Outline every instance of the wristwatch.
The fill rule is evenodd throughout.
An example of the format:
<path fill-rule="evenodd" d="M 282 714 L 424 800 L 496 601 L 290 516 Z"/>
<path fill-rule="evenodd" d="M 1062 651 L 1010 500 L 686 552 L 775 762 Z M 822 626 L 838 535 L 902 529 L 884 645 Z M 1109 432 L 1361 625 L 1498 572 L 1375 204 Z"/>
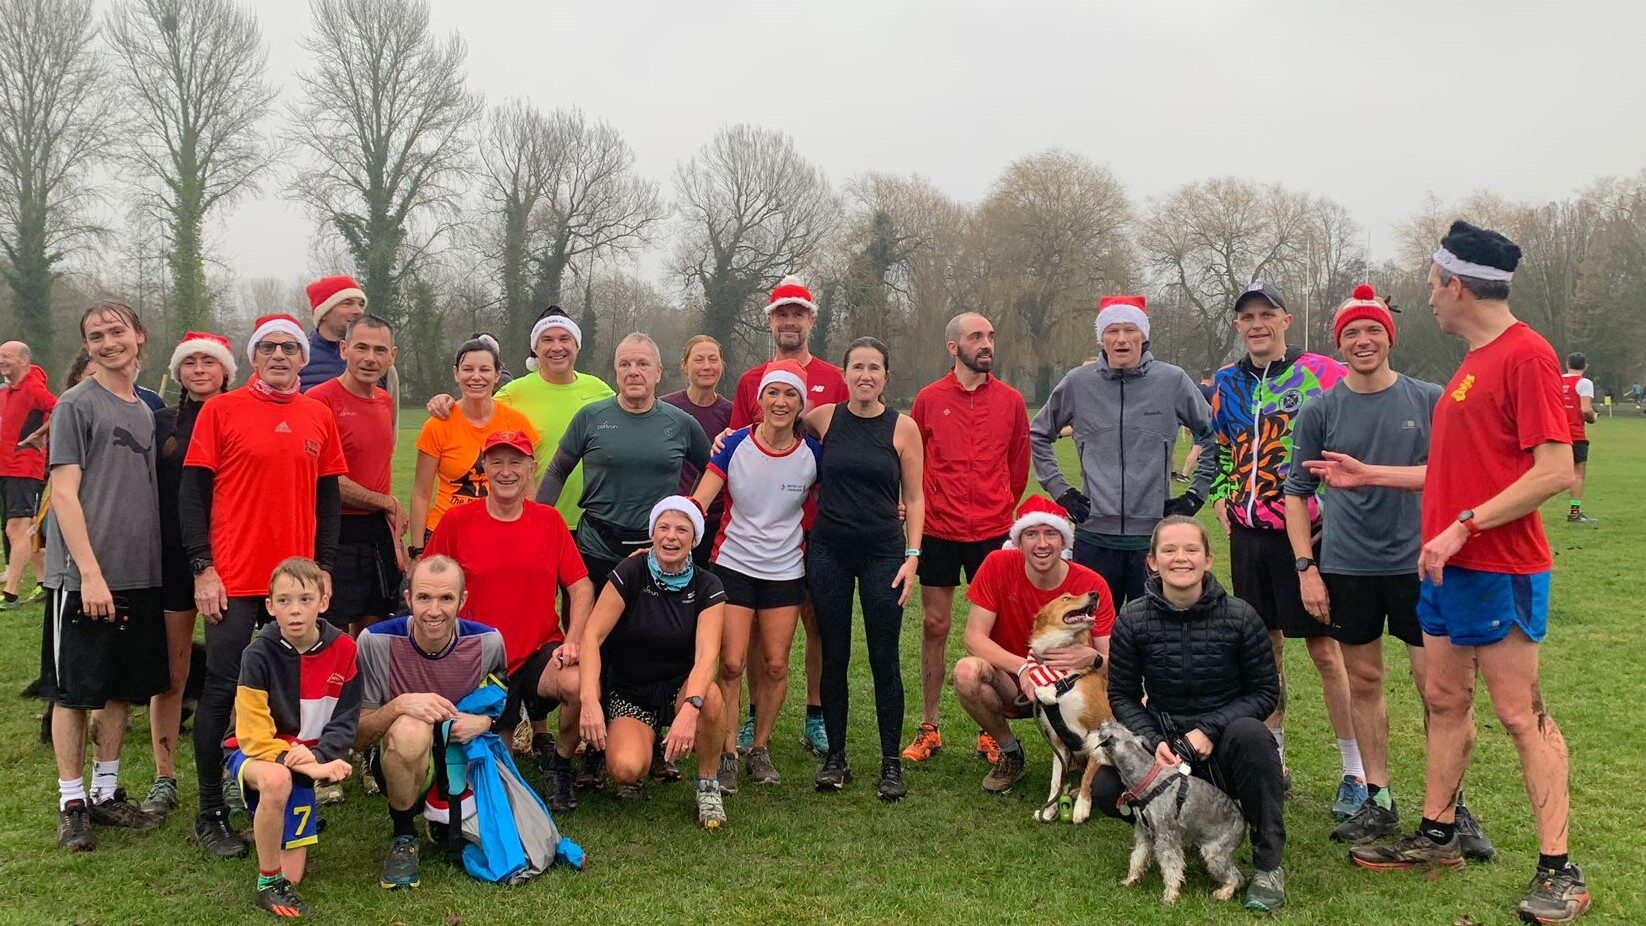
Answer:
<path fill-rule="evenodd" d="M 1475 522 L 1475 511 L 1471 508 L 1460 513 L 1457 518 L 1458 522 L 1464 525 L 1470 537 L 1479 536 L 1483 531 Z"/>
<path fill-rule="evenodd" d="M 1297 572 L 1302 573 L 1317 566 L 1316 560 L 1310 557 L 1298 557 L 1295 561 L 1295 567 Z"/>
<path fill-rule="evenodd" d="M 684 703 L 688 704 L 701 712 L 704 700 L 702 696 L 689 696 L 683 699 Z"/>
<path fill-rule="evenodd" d="M 199 576 L 205 571 L 213 567 L 214 564 L 212 559 L 208 557 L 196 557 L 189 560 L 189 567 L 192 575 Z"/>
<path fill-rule="evenodd" d="M 921 548 L 915 548 L 911 547 L 905 549 L 904 554 L 905 558 L 913 557 L 914 558 L 919 558 L 922 554 Z"/>

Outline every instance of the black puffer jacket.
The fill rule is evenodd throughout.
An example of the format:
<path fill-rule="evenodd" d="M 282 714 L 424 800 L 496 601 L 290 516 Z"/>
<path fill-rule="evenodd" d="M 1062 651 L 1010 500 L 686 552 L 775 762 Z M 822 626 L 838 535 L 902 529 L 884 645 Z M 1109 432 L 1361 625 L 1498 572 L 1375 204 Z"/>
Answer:
<path fill-rule="evenodd" d="M 1230 595 L 1208 574 L 1201 599 L 1185 611 L 1173 608 L 1162 596 L 1160 578 L 1148 579 L 1145 597 L 1128 602 L 1117 617 L 1110 640 L 1109 699 L 1115 718 L 1143 739 L 1150 747 L 1199 727 L 1215 744 L 1227 724 L 1240 717 L 1266 718 L 1278 706 L 1279 681 L 1266 628 L 1252 606 Z"/>

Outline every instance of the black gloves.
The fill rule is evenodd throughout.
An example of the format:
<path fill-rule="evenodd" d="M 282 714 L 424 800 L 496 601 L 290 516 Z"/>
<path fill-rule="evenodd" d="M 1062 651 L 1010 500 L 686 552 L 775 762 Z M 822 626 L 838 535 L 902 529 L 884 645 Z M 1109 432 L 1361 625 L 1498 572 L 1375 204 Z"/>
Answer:
<path fill-rule="evenodd" d="M 1069 514 L 1071 519 L 1077 526 L 1086 521 L 1090 514 L 1091 507 L 1089 499 L 1077 489 L 1070 488 L 1058 498 L 1058 502 Z"/>
<path fill-rule="evenodd" d="M 1192 489 L 1177 498 L 1166 500 L 1164 507 L 1163 516 L 1181 515 L 1191 517 L 1195 515 L 1204 504 L 1204 500 Z"/>

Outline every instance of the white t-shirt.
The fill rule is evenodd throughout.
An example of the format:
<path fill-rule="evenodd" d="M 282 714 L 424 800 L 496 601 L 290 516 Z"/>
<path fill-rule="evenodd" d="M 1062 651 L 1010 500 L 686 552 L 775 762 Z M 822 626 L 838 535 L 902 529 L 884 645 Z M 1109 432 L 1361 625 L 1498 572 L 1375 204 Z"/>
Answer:
<path fill-rule="evenodd" d="M 815 496 L 821 446 L 808 436 L 780 454 L 761 446 L 748 427 L 727 436 L 721 451 L 710 458 L 707 468 L 724 478 L 725 511 L 711 561 L 759 580 L 790 580 L 804 577 L 803 527 Z"/>

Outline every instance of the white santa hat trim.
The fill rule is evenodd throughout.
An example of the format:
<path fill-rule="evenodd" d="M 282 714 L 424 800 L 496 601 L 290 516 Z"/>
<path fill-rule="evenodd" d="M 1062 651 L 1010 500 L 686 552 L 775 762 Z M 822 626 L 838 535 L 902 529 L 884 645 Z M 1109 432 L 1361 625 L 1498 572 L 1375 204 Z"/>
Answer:
<path fill-rule="evenodd" d="M 317 326 L 322 319 L 335 307 L 343 301 L 352 298 L 358 299 L 365 305 L 367 298 L 363 290 L 353 287 L 346 287 L 336 292 L 313 308 L 312 313 L 313 323 Z"/>
<path fill-rule="evenodd" d="M 271 333 L 284 333 L 293 337 L 299 344 L 304 365 L 310 361 L 310 345 L 307 335 L 296 319 L 288 315 L 278 315 L 266 318 L 256 328 L 247 343 L 246 349 L 248 360 L 254 364 L 257 345 Z"/>
<path fill-rule="evenodd" d="M 1100 340 L 1106 327 L 1116 324 L 1129 323 L 1136 325 L 1141 331 L 1145 340 L 1150 339 L 1150 323 L 1145 309 L 1130 302 L 1114 301 L 1102 308 L 1096 317 L 1095 326 L 1096 335 Z"/>
<path fill-rule="evenodd" d="M 525 365 L 529 371 L 536 371 L 540 366 L 535 354 L 536 344 L 544 332 L 556 328 L 564 329 L 570 333 L 580 350 L 582 345 L 582 337 L 580 327 L 568 317 L 561 315 L 550 315 L 538 320 L 531 331 L 529 355 Z"/>
<path fill-rule="evenodd" d="M 1513 272 L 1499 268 L 1467 261 L 1457 256 L 1442 246 L 1432 255 L 1434 263 L 1454 275 L 1483 280 L 1508 282 L 1512 280 Z"/>
<path fill-rule="evenodd" d="M 815 315 L 818 310 L 811 293 L 799 277 L 791 275 L 783 278 L 778 285 L 771 293 L 768 305 L 764 309 L 765 314 L 769 315 L 780 306 L 792 304 L 802 306 Z"/>
<path fill-rule="evenodd" d="M 218 341 L 207 338 L 186 339 L 179 343 L 171 355 L 168 370 L 173 381 L 178 381 L 181 363 L 188 357 L 195 354 L 203 354 L 213 358 L 223 365 L 227 373 L 227 382 L 233 382 L 237 376 L 237 364 L 231 351 Z"/>
<path fill-rule="evenodd" d="M 686 515 L 694 528 L 694 542 L 704 536 L 705 526 L 703 513 L 691 499 L 680 495 L 671 495 L 657 502 L 651 510 L 648 522 L 648 534 L 654 532 L 659 517 L 664 513 L 674 511 Z"/>
<path fill-rule="evenodd" d="M 1064 540 L 1065 548 L 1061 557 L 1066 560 L 1072 560 L 1074 537 L 1072 525 L 1067 518 L 1059 517 L 1047 512 L 1032 512 L 1021 517 L 1012 525 L 1007 540 L 1003 545 L 1002 549 L 1017 549 L 1019 537 L 1024 530 L 1034 526 L 1049 526 L 1057 530 Z"/>

